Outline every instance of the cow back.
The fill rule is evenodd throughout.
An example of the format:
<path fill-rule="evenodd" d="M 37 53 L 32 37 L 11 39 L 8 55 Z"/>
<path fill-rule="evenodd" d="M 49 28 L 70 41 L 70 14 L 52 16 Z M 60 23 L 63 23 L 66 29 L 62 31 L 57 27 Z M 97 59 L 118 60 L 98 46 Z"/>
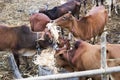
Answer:
<path fill-rule="evenodd" d="M 17 42 L 17 38 L 16 33 L 12 30 L 11 29 L 11 28 L 6 26 L 0 25 L 0 50 L 3 50 L 7 48 L 15 48 Z"/>
<path fill-rule="evenodd" d="M 19 26 L 11 30 L 15 31 L 17 36 L 18 36 L 17 39 L 18 39 L 17 42 L 17 47 L 20 48 L 28 48 L 35 49 L 36 47 L 37 33 L 32 32 L 28 26 L 24 25 L 20 26 Z"/>
<path fill-rule="evenodd" d="M 32 31 L 38 32 L 39 31 L 44 31 L 45 28 L 47 23 L 50 21 L 50 18 L 46 15 L 42 13 L 37 13 L 32 15 L 31 14 L 29 21 L 30 19 L 30 23 Z"/>
<path fill-rule="evenodd" d="M 76 29 L 76 31 L 78 35 L 75 36 L 77 36 L 84 40 L 88 40 L 92 38 L 93 37 L 98 36 L 96 35 L 101 35 L 101 34 L 103 31 L 106 24 L 108 20 L 108 16 L 107 11 L 105 8 L 106 7 L 100 6 L 98 7 L 93 7 L 90 11 L 86 16 L 81 18 L 78 22 L 78 20 L 74 20 L 74 25 Z"/>
<path fill-rule="evenodd" d="M 49 10 L 45 10 L 39 11 L 39 13 L 43 13 L 47 15 L 49 18 L 53 20 L 56 19 L 69 11 L 73 12 L 71 13 L 77 16 L 78 17 L 79 16 L 80 2 L 79 2 L 75 0 L 70 0 L 72 1 L 68 1 L 68 2 L 63 4 L 59 6 L 57 6 Z"/>

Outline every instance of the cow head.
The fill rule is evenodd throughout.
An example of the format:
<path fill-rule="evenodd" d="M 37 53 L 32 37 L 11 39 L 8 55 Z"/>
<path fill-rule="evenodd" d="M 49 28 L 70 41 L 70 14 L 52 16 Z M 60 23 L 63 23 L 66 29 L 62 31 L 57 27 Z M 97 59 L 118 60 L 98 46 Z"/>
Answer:
<path fill-rule="evenodd" d="M 69 42 L 71 39 L 68 33 L 66 37 L 66 33 L 65 35 L 66 31 L 65 33 L 59 26 L 54 25 L 54 23 L 48 23 L 47 26 L 51 33 L 53 37 L 53 41 L 56 43 L 57 47 L 57 48 L 61 48 L 66 47 L 68 50 L 70 47 L 70 43 Z M 56 49 L 56 48 L 55 47 L 55 49 Z"/>
<path fill-rule="evenodd" d="M 39 45 L 40 48 L 45 49 L 50 46 L 53 46 L 53 41 L 48 37 L 50 36 L 46 35 L 44 36 L 44 40 L 39 40 L 37 41 Z"/>
<path fill-rule="evenodd" d="M 49 46 L 53 46 L 53 38 L 50 32 L 46 27 L 45 30 L 42 32 L 38 32 L 38 36 L 36 41 L 37 41 L 40 47 L 43 48 L 43 49 L 48 47 Z"/>
<path fill-rule="evenodd" d="M 56 66 L 60 68 L 63 68 L 67 70 L 72 72 L 73 71 L 74 71 L 72 66 L 70 66 L 70 65 L 66 58 L 67 58 L 67 54 L 66 56 L 67 52 L 67 50 L 64 48 L 65 49 L 57 50 L 54 56 L 56 61 Z"/>
<path fill-rule="evenodd" d="M 72 29 L 73 25 L 73 17 L 71 13 L 72 12 L 69 12 L 60 17 L 55 20 L 54 21 L 55 24 L 63 28 L 68 28 L 70 30 L 71 27 Z"/>
<path fill-rule="evenodd" d="M 77 48 L 78 49 L 81 42 L 80 41 L 76 41 L 74 44 L 74 45 L 73 49 L 68 50 L 67 48 L 61 48 L 58 50 L 56 50 L 56 52 L 54 56 L 56 60 L 56 66 L 64 68 L 69 71 L 73 71 L 77 69 L 74 68 L 75 65 L 74 60 L 75 60 L 77 59 L 73 57 L 76 55 L 77 55 L 76 52 Z"/>

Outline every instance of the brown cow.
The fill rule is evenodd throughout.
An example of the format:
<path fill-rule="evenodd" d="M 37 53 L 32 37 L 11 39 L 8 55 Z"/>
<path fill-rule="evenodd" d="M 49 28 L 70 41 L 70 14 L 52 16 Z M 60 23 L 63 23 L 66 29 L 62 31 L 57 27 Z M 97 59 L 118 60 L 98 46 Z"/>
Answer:
<path fill-rule="evenodd" d="M 44 31 L 45 27 L 46 29 L 46 25 L 50 20 L 50 18 L 46 15 L 42 13 L 36 13 L 32 15 L 31 14 L 30 18 L 29 18 L 32 31 L 36 31 L 34 32 L 40 31 Z"/>
<path fill-rule="evenodd" d="M 101 52 L 101 46 L 99 45 L 93 45 L 84 41 L 77 41 L 74 46 L 76 46 L 71 50 L 66 50 L 68 49 L 60 50 L 56 51 L 55 58 L 56 58 L 56 62 L 59 67 L 62 67 L 68 70 L 69 71 L 80 71 L 89 70 L 96 69 L 100 68 Z M 107 44 L 107 59 L 114 59 L 120 58 L 120 44 Z M 119 66 L 120 64 L 120 60 L 118 59 L 118 60 L 110 62 L 109 60 L 108 62 L 108 66 Z M 116 80 L 119 80 L 120 78 L 120 73 L 112 73 L 112 77 Z M 97 80 L 101 80 L 100 77 L 101 76 L 92 76 L 93 79 Z M 84 78 L 79 79 L 81 80 L 82 79 L 84 80 Z"/>
<path fill-rule="evenodd" d="M 97 35 L 101 35 L 102 31 L 103 33 L 104 27 L 105 26 L 108 19 L 108 15 L 107 11 L 104 6 L 100 6 L 96 7 L 94 6 L 85 17 L 80 18 L 79 20 L 74 17 L 73 17 L 71 13 L 68 13 L 55 20 L 54 19 L 54 23 L 57 23 L 55 24 L 63 28 L 68 28 L 70 32 L 71 31 L 75 37 L 80 38 L 83 40 L 89 40 L 93 37 L 96 37 Z"/>
<path fill-rule="evenodd" d="M 44 49 L 53 44 L 52 43 L 51 41 L 50 43 L 50 39 L 48 35 L 46 34 L 45 38 L 44 36 L 45 39 L 41 41 L 39 41 L 38 39 L 41 38 L 41 32 L 32 32 L 28 26 L 24 25 L 16 27 L 9 27 L 1 25 L 0 26 L 0 51 L 2 51 L 8 49 L 12 51 L 17 63 L 17 64 L 19 68 L 19 62 L 20 64 L 18 57 L 19 59 L 18 53 L 24 50 L 36 50 L 37 43 L 36 39 L 37 41 L 38 40 L 38 41 L 39 47 L 40 49 Z"/>

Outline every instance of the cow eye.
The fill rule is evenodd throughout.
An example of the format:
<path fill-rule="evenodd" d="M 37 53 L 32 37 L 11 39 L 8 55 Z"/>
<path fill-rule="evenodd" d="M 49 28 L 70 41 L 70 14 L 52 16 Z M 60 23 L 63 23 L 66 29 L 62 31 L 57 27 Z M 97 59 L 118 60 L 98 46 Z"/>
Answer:
<path fill-rule="evenodd" d="M 63 17 L 63 20 L 66 20 L 66 17 Z"/>
<path fill-rule="evenodd" d="M 61 30 L 61 28 L 59 27 L 57 27 L 57 30 Z"/>
<path fill-rule="evenodd" d="M 63 54 L 59 54 L 60 57 L 63 58 Z"/>

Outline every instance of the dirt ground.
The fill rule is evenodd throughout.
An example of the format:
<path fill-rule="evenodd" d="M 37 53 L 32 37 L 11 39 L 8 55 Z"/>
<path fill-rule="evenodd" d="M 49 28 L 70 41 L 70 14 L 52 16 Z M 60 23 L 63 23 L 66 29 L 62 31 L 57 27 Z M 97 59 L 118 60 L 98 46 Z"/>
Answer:
<path fill-rule="evenodd" d="M 48 4 L 49 8 L 51 8 L 55 6 L 60 5 L 60 0 L 0 0 L 0 24 L 7 25 L 11 27 L 13 26 L 24 25 L 22 24 L 30 25 L 29 23 L 29 19 L 30 13 L 39 9 L 45 7 L 45 4 Z M 106 27 L 108 31 L 107 37 L 107 41 L 110 43 L 115 43 L 120 44 L 120 13 L 119 11 L 119 15 L 116 15 L 113 11 L 113 13 L 106 26 Z M 14 79 L 13 76 L 12 72 L 10 68 L 7 59 L 8 61 L 7 56 L 8 58 L 8 53 L 4 52 L 0 52 L 0 80 L 10 80 Z M 31 76 L 35 76 L 37 73 L 37 71 L 35 70 L 37 67 L 35 65 L 33 69 L 32 67 L 32 70 L 28 72 Z M 45 59 L 50 61 L 46 55 Z M 24 71 L 24 68 L 22 68 L 22 71 Z M 31 65 L 34 65 L 32 62 Z"/>

